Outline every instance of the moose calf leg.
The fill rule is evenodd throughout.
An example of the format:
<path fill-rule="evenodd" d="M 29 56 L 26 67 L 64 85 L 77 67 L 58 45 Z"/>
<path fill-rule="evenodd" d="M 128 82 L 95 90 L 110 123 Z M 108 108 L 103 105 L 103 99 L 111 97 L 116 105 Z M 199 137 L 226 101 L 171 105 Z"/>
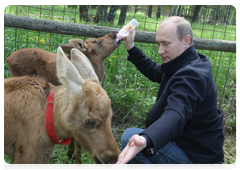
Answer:
<path fill-rule="evenodd" d="M 76 164 L 82 164 L 81 159 L 81 147 L 76 141 L 76 155 L 75 156 Z"/>
<path fill-rule="evenodd" d="M 73 156 L 75 147 L 74 146 L 74 139 L 73 137 L 69 145 L 67 156 L 71 159 Z"/>

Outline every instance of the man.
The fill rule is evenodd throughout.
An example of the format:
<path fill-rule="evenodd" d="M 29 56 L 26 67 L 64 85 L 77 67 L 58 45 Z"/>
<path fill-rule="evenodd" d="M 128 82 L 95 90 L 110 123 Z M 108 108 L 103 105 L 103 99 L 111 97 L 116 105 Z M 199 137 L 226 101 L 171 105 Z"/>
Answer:
<path fill-rule="evenodd" d="M 192 43 L 193 35 L 191 26 L 189 22 L 182 17 L 173 16 L 162 21 L 156 33 L 156 40 L 158 47 L 158 52 L 162 58 L 163 64 L 159 65 L 154 62 L 143 54 L 134 44 L 135 31 L 131 30 L 129 34 L 124 40 L 124 44 L 129 54 L 128 60 L 132 62 L 147 78 L 154 82 L 160 83 L 160 87 L 155 104 L 149 112 L 146 121 L 146 129 L 130 128 L 125 131 L 122 137 L 122 146 L 123 150 L 119 157 L 118 163 L 159 163 L 168 164 L 181 163 L 185 164 L 192 163 L 222 163 L 224 156 L 222 147 L 224 142 L 223 127 L 223 116 L 221 112 L 217 107 L 217 91 L 215 83 L 213 82 L 210 62 L 206 56 L 196 53 L 194 46 Z"/>

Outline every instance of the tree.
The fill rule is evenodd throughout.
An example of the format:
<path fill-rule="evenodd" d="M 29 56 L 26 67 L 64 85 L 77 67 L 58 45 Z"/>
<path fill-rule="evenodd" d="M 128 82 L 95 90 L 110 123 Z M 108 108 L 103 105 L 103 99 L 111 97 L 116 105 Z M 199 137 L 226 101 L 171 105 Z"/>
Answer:
<path fill-rule="evenodd" d="M 158 5 L 156 16 L 157 20 L 158 19 L 160 18 L 161 10 L 161 5 Z"/>
<path fill-rule="evenodd" d="M 192 19 L 192 22 L 197 22 L 199 19 L 199 12 L 202 6 L 203 5 L 195 5 Z"/>
<path fill-rule="evenodd" d="M 231 6 L 232 5 L 227 6 L 226 18 L 225 19 L 225 24 L 227 24 L 229 19 L 230 14 L 230 10 Z"/>
<path fill-rule="evenodd" d="M 103 20 L 106 24 L 107 20 L 107 15 L 108 5 L 104 5 L 103 18 Z"/>
<path fill-rule="evenodd" d="M 110 8 L 110 10 L 108 14 L 108 22 L 111 24 L 113 24 L 114 19 L 117 11 L 118 7 L 117 5 L 112 5 Z"/>
<path fill-rule="evenodd" d="M 174 16 L 176 14 L 177 6 L 178 5 L 172 5 L 170 11 L 170 16 Z"/>
<path fill-rule="evenodd" d="M 99 5 L 98 8 L 97 12 L 94 19 L 94 22 L 99 23 L 102 21 L 104 6 L 105 5 Z"/>
<path fill-rule="evenodd" d="M 148 8 L 149 6 L 148 11 L 148 17 L 151 18 L 152 13 L 152 9 L 153 5 L 149 5 Z"/>
<path fill-rule="evenodd" d="M 118 25 L 124 25 L 126 17 L 128 6 L 129 5 L 123 5 L 121 9 L 120 16 L 119 18 Z"/>
<path fill-rule="evenodd" d="M 215 6 L 215 8 L 213 8 L 212 13 L 212 19 L 213 17 L 212 22 L 213 23 L 217 23 L 220 13 L 218 12 L 220 11 L 219 6 Z"/>
<path fill-rule="evenodd" d="M 232 17 L 231 17 L 229 25 L 236 25 L 236 10 L 236 9 L 232 11 L 234 11 Z M 231 10 L 230 9 L 230 11 L 231 11 Z"/>
<path fill-rule="evenodd" d="M 80 20 L 84 19 L 84 20 L 88 21 L 88 10 L 89 6 L 87 5 L 79 5 L 79 6 Z"/>
<path fill-rule="evenodd" d="M 177 16 L 182 16 L 182 12 L 184 7 L 181 6 L 183 5 L 179 5 Z"/>
<path fill-rule="evenodd" d="M 136 14 L 138 11 L 138 5 L 135 5 L 134 10 Z"/>

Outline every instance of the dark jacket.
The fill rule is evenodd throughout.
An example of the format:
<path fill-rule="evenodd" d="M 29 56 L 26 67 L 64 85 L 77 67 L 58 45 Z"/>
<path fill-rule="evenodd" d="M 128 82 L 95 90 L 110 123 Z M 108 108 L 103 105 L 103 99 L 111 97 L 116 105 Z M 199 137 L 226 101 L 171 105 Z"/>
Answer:
<path fill-rule="evenodd" d="M 128 51 L 129 55 L 128 60 L 132 62 L 147 78 L 154 82 L 160 83 L 160 88 L 158 93 L 156 102 L 148 114 L 146 120 L 146 129 L 139 135 L 146 135 L 150 139 L 155 151 L 160 149 L 165 146 L 168 142 L 173 141 L 183 150 L 188 154 L 191 161 L 202 163 L 212 163 L 223 160 L 224 154 L 222 149 L 224 140 L 223 129 L 223 114 L 217 107 L 217 89 L 212 77 L 211 66 L 207 57 L 203 55 L 196 53 L 194 46 L 192 45 L 179 56 L 169 62 L 159 65 L 144 55 L 141 50 L 135 47 Z"/>

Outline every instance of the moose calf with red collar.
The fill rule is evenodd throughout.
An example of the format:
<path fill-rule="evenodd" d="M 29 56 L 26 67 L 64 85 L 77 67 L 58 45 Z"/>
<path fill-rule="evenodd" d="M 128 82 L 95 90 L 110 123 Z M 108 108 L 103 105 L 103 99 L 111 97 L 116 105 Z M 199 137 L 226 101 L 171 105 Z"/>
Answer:
<path fill-rule="evenodd" d="M 56 62 L 57 54 L 50 52 L 37 48 L 24 48 L 19 50 L 18 50 L 10 55 L 6 60 L 13 77 L 27 76 L 36 76 L 42 78 L 48 82 L 56 86 L 61 84 L 56 74 Z M 84 41 L 80 39 L 73 39 L 69 40 L 69 43 L 59 45 L 63 51 L 67 53 L 67 57 L 71 60 L 71 56 L 70 52 L 72 48 L 76 48 L 85 54 L 90 61 L 98 77 L 100 82 L 102 81 L 104 74 L 104 60 L 120 45 L 120 41 L 116 44 L 114 43 L 116 39 L 116 33 L 109 33 L 103 37 L 97 38 L 90 38 Z M 81 163 L 81 146 L 76 142 L 76 152 L 75 157 L 76 163 Z M 68 155 L 71 159 L 74 154 L 74 138 L 69 145 Z"/>
<path fill-rule="evenodd" d="M 115 140 L 111 131 L 111 121 L 112 115 L 111 102 L 107 94 L 100 85 L 99 80 L 90 62 L 83 53 L 76 49 L 71 49 L 71 58 L 72 62 L 67 58 L 59 46 L 57 53 L 57 76 L 62 85 L 56 87 L 50 83 L 39 78 L 26 76 L 22 77 L 9 78 L 4 80 L 4 152 L 8 155 L 12 157 L 12 163 L 21 164 L 47 163 L 49 159 L 53 156 L 53 152 L 55 144 L 53 142 L 61 140 L 69 142 L 72 137 L 88 152 L 93 160 L 97 163 L 114 163 L 118 160 L 119 150 Z M 51 110 L 51 105 L 53 108 L 53 113 L 46 116 L 46 110 Z M 49 116 L 51 120 L 51 114 L 54 122 L 49 122 Z M 50 96 L 54 98 L 52 102 Z M 49 104 L 50 108 L 47 108 Z"/>

